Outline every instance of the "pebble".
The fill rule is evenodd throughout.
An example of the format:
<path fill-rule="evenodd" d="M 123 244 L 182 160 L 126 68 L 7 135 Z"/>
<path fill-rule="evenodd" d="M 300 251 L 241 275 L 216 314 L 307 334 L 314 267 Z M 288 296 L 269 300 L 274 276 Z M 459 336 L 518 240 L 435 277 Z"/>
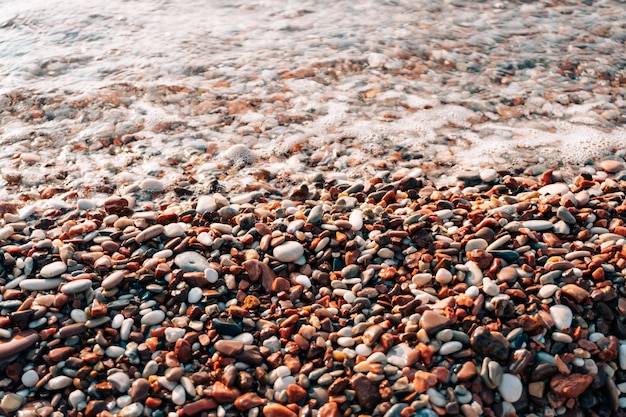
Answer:
<path fill-rule="evenodd" d="M 61 287 L 61 291 L 65 294 L 71 294 L 69 295 L 80 293 L 90 289 L 92 285 L 92 281 L 88 279 L 76 279 L 78 280 L 71 281 L 65 284 Z"/>
<path fill-rule="evenodd" d="M 181 269 L 186 272 L 202 272 L 210 267 L 210 265 L 206 258 L 202 255 L 196 252 L 191 251 L 187 251 L 179 254 L 175 257 L 174 261 L 177 266 Z"/>
<path fill-rule="evenodd" d="M 538 191 L 539 193 L 543 195 L 562 195 L 570 191 L 568 185 L 564 183 L 554 183 L 541 187 Z"/>
<path fill-rule="evenodd" d="M 139 186 L 142 190 L 154 193 L 162 192 L 165 190 L 165 186 L 161 180 L 151 178 L 147 178 L 140 183 Z"/>
<path fill-rule="evenodd" d="M 528 220 L 523 222 L 522 223 L 522 227 L 524 227 L 534 231 L 545 231 L 552 230 L 552 229 L 554 225 L 550 221 L 542 220 Z"/>
<path fill-rule="evenodd" d="M 515 375 L 508 373 L 503 373 L 500 384 L 498 386 L 498 390 L 502 396 L 503 400 L 513 403 L 517 401 L 521 398 L 523 391 L 523 385 L 520 379 Z"/>
<path fill-rule="evenodd" d="M 52 378 L 45 384 L 45 388 L 49 390 L 53 390 L 54 391 L 63 389 L 68 387 L 72 385 L 72 378 L 68 377 L 64 375 L 60 375 Z"/>
<path fill-rule="evenodd" d="M 202 289 L 197 287 L 195 287 L 190 289 L 187 296 L 187 300 L 189 304 L 193 304 L 197 303 L 201 300 L 203 295 L 202 293 Z"/>
<path fill-rule="evenodd" d="M 165 312 L 161 310 L 154 310 L 144 315 L 141 319 L 141 324 L 147 325 L 150 326 L 158 324 L 161 324 L 165 318 Z"/>
<path fill-rule="evenodd" d="M 130 378 L 126 373 L 122 372 L 115 372 L 107 377 L 107 381 L 111 383 L 116 390 L 120 393 L 124 393 L 128 392 L 131 383 Z"/>
<path fill-rule="evenodd" d="M 5 413 L 10 414 L 20 409 L 23 403 L 24 399 L 23 397 L 14 393 L 6 393 L 0 401 L 0 407 Z"/>
<path fill-rule="evenodd" d="M 459 351 L 463 348 L 463 344 L 461 342 L 457 341 L 450 341 L 445 343 L 441 346 L 439 350 L 439 354 L 443 356 L 450 355 Z"/>
<path fill-rule="evenodd" d="M 353 210 L 350 215 L 348 220 L 352 228 L 352 230 L 356 231 L 360 231 L 362 229 L 363 225 L 363 214 L 361 210 Z"/>
<path fill-rule="evenodd" d="M 573 314 L 570 308 L 564 305 L 559 304 L 549 307 L 550 315 L 554 321 L 556 329 L 562 330 L 570 328 L 572 323 L 573 318 Z"/>
<path fill-rule="evenodd" d="M 304 253 L 304 249 L 300 243 L 293 241 L 288 241 L 274 248 L 273 252 L 274 256 L 278 261 L 283 262 L 293 262 L 299 259 Z"/>
<path fill-rule="evenodd" d="M 67 270 L 67 266 L 64 262 L 60 261 L 56 261 L 50 263 L 46 265 L 41 268 L 40 274 L 42 278 L 51 278 L 59 276 Z"/>
<path fill-rule="evenodd" d="M 35 370 L 28 370 L 22 375 L 21 380 L 23 384 L 27 387 L 33 387 L 38 383 L 40 379 L 39 376 Z"/>

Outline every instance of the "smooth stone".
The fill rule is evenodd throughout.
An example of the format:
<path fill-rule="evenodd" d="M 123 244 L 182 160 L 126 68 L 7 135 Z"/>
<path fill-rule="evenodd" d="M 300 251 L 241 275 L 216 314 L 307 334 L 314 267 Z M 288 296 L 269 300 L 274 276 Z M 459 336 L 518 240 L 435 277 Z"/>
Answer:
<path fill-rule="evenodd" d="M 317 224 L 321 221 L 323 213 L 323 207 L 320 205 L 316 205 L 318 206 L 315 206 L 311 209 L 307 218 L 307 223 L 313 224 Z"/>
<path fill-rule="evenodd" d="M 605 160 L 600 162 L 600 166 L 602 170 L 610 173 L 615 173 L 620 171 L 624 169 L 624 163 L 620 161 L 612 160 Z"/>
<path fill-rule="evenodd" d="M 552 297 L 553 294 L 557 291 L 559 287 L 557 285 L 553 284 L 544 284 L 540 289 L 537 294 L 539 298 L 545 299 L 548 298 Z"/>
<path fill-rule="evenodd" d="M 558 218 L 566 223 L 571 225 L 576 223 L 576 219 L 569 211 L 566 207 L 560 206 L 557 210 L 557 218 Z"/>
<path fill-rule="evenodd" d="M 455 353 L 459 351 L 463 348 L 463 344 L 461 342 L 457 341 L 451 341 L 444 343 L 440 348 L 438 353 L 443 356 L 449 355 Z"/>
<path fill-rule="evenodd" d="M 65 284 L 61 287 L 61 291 L 65 294 L 76 294 L 90 289 L 92 285 L 92 281 L 88 279 L 76 279 L 78 280 L 71 281 Z"/>
<path fill-rule="evenodd" d="M 0 343 L 0 360 L 9 358 L 35 345 L 40 339 L 40 334 L 32 330 L 27 330 L 17 334 L 16 334 L 8 341 Z"/>
<path fill-rule="evenodd" d="M 177 405 L 182 405 L 185 403 L 186 399 L 186 393 L 185 389 L 183 385 L 180 384 L 176 386 L 172 392 L 171 397 L 173 403 Z"/>
<path fill-rule="evenodd" d="M 43 291 L 57 289 L 59 285 L 64 281 L 60 278 L 42 279 L 32 278 L 34 279 L 25 279 L 19 283 L 19 287 L 24 290 L 31 291 Z"/>
<path fill-rule="evenodd" d="M 86 399 L 86 395 L 83 391 L 79 390 L 75 390 L 70 393 L 68 397 L 68 401 L 72 408 L 77 409 L 80 404 Z"/>
<path fill-rule="evenodd" d="M 29 388 L 34 386 L 39 382 L 40 378 L 38 374 L 35 370 L 28 370 L 22 375 L 21 380 L 24 385 Z"/>
<path fill-rule="evenodd" d="M 120 393 L 125 394 L 129 390 L 131 382 L 129 376 L 124 372 L 115 372 L 107 377 L 107 381 L 111 383 L 116 390 Z"/>
<path fill-rule="evenodd" d="M 204 272 L 206 280 L 210 283 L 214 283 L 218 281 L 219 275 L 218 271 L 217 271 L 211 267 L 209 267 L 204 270 Z"/>
<path fill-rule="evenodd" d="M 359 231 L 362 229 L 363 225 L 363 214 L 361 210 L 355 210 L 351 212 L 351 213 L 348 220 L 351 225 L 353 231 Z"/>
<path fill-rule="evenodd" d="M 198 287 L 194 287 L 189 290 L 187 297 L 187 300 L 189 304 L 194 304 L 198 302 L 202 299 L 203 294 L 202 293 L 202 289 Z"/>
<path fill-rule="evenodd" d="M 499 294 L 500 290 L 498 286 L 489 278 L 488 277 L 484 277 L 482 281 L 483 287 L 483 292 L 488 295 L 492 297 L 493 297 Z"/>
<path fill-rule="evenodd" d="M 482 169 L 480 172 L 480 179 L 485 182 L 489 183 L 495 181 L 498 175 L 497 171 L 495 169 L 491 168 L 485 168 L 487 169 Z"/>
<path fill-rule="evenodd" d="M 399 343 L 391 348 L 387 353 L 387 362 L 399 368 L 403 368 L 407 366 L 409 356 L 412 351 L 411 347 L 405 343 Z"/>
<path fill-rule="evenodd" d="M 295 241 L 288 241 L 274 248 L 273 254 L 276 259 L 281 262 L 293 262 L 299 259 L 304 253 L 304 249 L 301 244 Z"/>
<path fill-rule="evenodd" d="M 182 328 L 168 327 L 164 330 L 165 336 L 167 342 L 174 343 L 179 339 L 183 337 L 186 333 L 185 329 Z"/>
<path fill-rule="evenodd" d="M 175 257 L 174 261 L 177 266 L 181 269 L 186 272 L 202 272 L 209 268 L 210 264 L 206 258 L 202 255 L 196 252 L 192 251 L 187 251 L 179 254 Z"/>
<path fill-rule="evenodd" d="M 449 284 L 452 280 L 453 276 L 451 272 L 448 270 L 444 268 L 440 268 L 436 273 L 435 275 L 435 279 L 438 283 L 443 284 Z"/>
<path fill-rule="evenodd" d="M 216 200 L 213 195 L 200 196 L 197 202 L 196 209 L 196 213 L 203 214 L 207 212 L 213 212 L 217 210 L 218 206 Z"/>
<path fill-rule="evenodd" d="M 466 243 L 465 248 L 464 247 L 465 252 L 470 252 L 477 249 L 481 250 L 485 250 L 488 246 L 488 242 L 484 239 L 480 238 L 474 238 L 476 239 L 471 239 Z"/>
<path fill-rule="evenodd" d="M 429 398 L 429 401 L 436 406 L 441 407 L 445 407 L 445 406 L 448 402 L 448 400 L 434 388 L 429 388 L 426 392 Z"/>
<path fill-rule="evenodd" d="M 9 414 L 19 410 L 23 403 L 24 398 L 18 394 L 12 393 L 6 393 L 0 402 L 0 408 L 5 412 Z"/>
<path fill-rule="evenodd" d="M 539 193 L 543 195 L 562 195 L 570 191 L 568 185 L 564 183 L 553 183 L 555 184 L 551 184 L 541 187 L 538 191 Z"/>
<path fill-rule="evenodd" d="M 620 344 L 619 349 L 619 365 L 620 369 L 625 370 L 626 370 L 626 344 Z"/>
<path fill-rule="evenodd" d="M 500 384 L 498 386 L 498 390 L 502 396 L 502 398 L 510 403 L 513 403 L 517 401 L 521 398 L 523 390 L 523 385 L 520 379 L 515 375 L 508 373 L 503 373 Z"/>
<path fill-rule="evenodd" d="M 171 223 L 164 226 L 163 233 L 166 237 L 171 238 L 184 236 L 185 234 L 184 227 L 179 223 Z"/>
<path fill-rule="evenodd" d="M 162 192 L 165 190 L 165 186 L 161 180 L 151 178 L 147 178 L 140 183 L 139 186 L 140 189 L 149 192 L 155 193 Z"/>
<path fill-rule="evenodd" d="M 60 390 L 68 387 L 72 385 L 73 381 L 69 376 L 61 375 L 50 379 L 45 385 L 45 388 L 49 390 Z"/>
<path fill-rule="evenodd" d="M 551 316 L 555 323 L 555 327 L 560 330 L 570 328 L 573 318 L 573 314 L 570 308 L 564 305 L 559 304 L 550 307 L 549 311 Z"/>
<path fill-rule="evenodd" d="M 552 222 L 545 220 L 528 220 L 522 222 L 522 227 L 535 231 L 545 231 L 552 230 L 554 226 Z"/>
<path fill-rule="evenodd" d="M 110 274 L 102 281 L 101 286 L 104 290 L 109 290 L 116 287 L 121 284 L 124 278 L 124 271 L 120 270 L 116 270 Z"/>
<path fill-rule="evenodd" d="M 162 323 L 166 316 L 165 312 L 161 310 L 153 310 L 142 317 L 141 321 L 141 325 L 142 324 L 150 326 Z"/>
<path fill-rule="evenodd" d="M 115 359 L 120 357 L 124 355 L 126 349 L 120 346 L 110 346 L 106 348 L 105 353 L 108 357 Z"/>
<path fill-rule="evenodd" d="M 67 266 L 64 262 L 60 261 L 56 261 L 42 267 L 40 271 L 41 277 L 46 278 L 51 278 L 56 277 L 62 274 L 67 271 Z"/>
<path fill-rule="evenodd" d="M 586 290 L 579 286 L 575 284 L 565 284 L 561 289 L 561 293 L 574 300 L 578 303 L 582 303 L 589 298 L 589 294 Z"/>
<path fill-rule="evenodd" d="M 160 224 L 156 224 L 149 227 L 141 231 L 135 238 L 136 242 L 140 244 L 158 236 L 162 234 L 164 230 L 164 226 Z"/>
<path fill-rule="evenodd" d="M 446 317 L 431 310 L 426 310 L 422 315 L 419 321 L 419 326 L 423 329 L 431 336 L 435 335 L 436 333 L 450 325 L 450 320 Z"/>
<path fill-rule="evenodd" d="M 142 404 L 138 403 L 133 403 L 121 409 L 117 416 L 118 417 L 138 417 L 142 415 L 144 410 L 144 406 Z"/>

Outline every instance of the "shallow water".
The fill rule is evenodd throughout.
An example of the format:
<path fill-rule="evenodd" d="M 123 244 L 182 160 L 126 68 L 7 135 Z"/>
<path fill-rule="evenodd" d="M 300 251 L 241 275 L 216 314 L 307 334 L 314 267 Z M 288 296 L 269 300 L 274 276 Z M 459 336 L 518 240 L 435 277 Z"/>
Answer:
<path fill-rule="evenodd" d="M 591 162 L 625 149 L 626 10 L 618 1 L 464 2 L 396 1 L 322 2 L 272 1 L 125 1 L 52 3 L 38 0 L 29 2 L 0 2 L 0 163 L 6 186 L 2 198 L 46 182 L 78 190 L 114 190 L 147 176 L 157 176 L 170 185 L 208 184 L 213 180 L 243 184 L 262 178 L 280 181 L 290 174 L 335 170 L 350 179 L 376 172 L 371 166 L 443 167 L 438 176 L 463 168 L 494 166 L 505 169 L 538 163 L 558 167 Z M 36 163 L 25 164 L 21 154 L 38 154 Z"/>

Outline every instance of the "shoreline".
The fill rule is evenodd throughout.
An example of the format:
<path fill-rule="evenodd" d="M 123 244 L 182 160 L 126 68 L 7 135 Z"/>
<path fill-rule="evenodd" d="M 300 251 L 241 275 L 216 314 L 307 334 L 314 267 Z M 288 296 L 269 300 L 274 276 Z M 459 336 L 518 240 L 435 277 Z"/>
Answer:
<path fill-rule="evenodd" d="M 528 175 L 508 175 L 491 169 L 463 173 L 450 187 L 435 187 L 420 170 L 385 171 L 361 183 L 316 176 L 283 192 L 250 184 L 243 194 L 182 194 L 183 200 L 157 180 L 143 180 L 126 195 L 97 199 L 39 200 L 39 207 L 28 202 L 4 203 L 0 232 L 3 257 L 0 350 L 6 376 L 0 407 L 7 413 L 44 414 L 139 416 L 149 412 L 165 415 L 224 415 L 308 416 L 316 410 L 319 416 L 359 415 L 418 416 L 455 415 L 569 415 L 583 409 L 621 415 L 626 404 L 626 343 L 624 278 L 626 231 L 622 161 L 603 161 L 585 169 L 567 185 L 555 170 Z"/>

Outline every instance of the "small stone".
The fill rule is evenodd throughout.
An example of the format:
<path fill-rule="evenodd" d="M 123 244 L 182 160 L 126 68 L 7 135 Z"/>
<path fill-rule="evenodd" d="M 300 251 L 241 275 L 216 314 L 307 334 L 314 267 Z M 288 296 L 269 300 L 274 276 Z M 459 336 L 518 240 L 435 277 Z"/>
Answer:
<path fill-rule="evenodd" d="M 542 195 L 562 195 L 568 192 L 569 192 L 569 187 L 567 184 L 563 183 L 552 183 L 554 184 L 550 184 L 543 187 L 538 190 Z"/>
<path fill-rule="evenodd" d="M 375 324 L 369 327 L 368 327 L 366 331 L 362 334 L 364 344 L 368 346 L 374 346 L 377 342 L 380 337 L 384 332 L 384 328 L 379 325 Z"/>
<path fill-rule="evenodd" d="M 280 404 L 276 403 L 272 403 L 263 407 L 263 411 L 262 412 L 264 417 L 297 417 L 297 414 L 286 407 Z"/>
<path fill-rule="evenodd" d="M 130 377 L 124 372 L 115 372 L 107 377 L 107 381 L 111 383 L 116 390 L 120 393 L 125 394 L 130 387 Z"/>
<path fill-rule="evenodd" d="M 236 356 L 243 352 L 244 348 L 244 343 L 239 340 L 219 340 L 214 345 L 216 350 L 221 353 L 228 356 Z"/>
<path fill-rule="evenodd" d="M 482 169 L 480 172 L 480 179 L 484 182 L 488 183 L 492 182 L 496 180 L 498 174 L 496 170 L 491 168 L 485 168 L 487 169 Z"/>
<path fill-rule="evenodd" d="M 143 378 L 138 378 L 132 382 L 130 390 L 130 395 L 133 402 L 142 402 L 147 398 L 150 391 L 151 386 L 147 379 Z"/>
<path fill-rule="evenodd" d="M 321 221 L 323 213 L 323 207 L 320 205 L 318 205 L 313 207 L 310 211 L 306 222 L 312 224 L 317 224 Z"/>
<path fill-rule="evenodd" d="M 153 193 L 163 192 L 165 189 L 163 182 L 157 179 L 149 178 L 147 178 L 140 183 L 139 186 L 142 190 Z"/>
<path fill-rule="evenodd" d="M 142 317 L 141 321 L 141 325 L 142 324 L 150 326 L 158 324 L 161 324 L 165 318 L 166 315 L 164 311 L 160 310 L 153 310 Z"/>
<path fill-rule="evenodd" d="M 590 386 L 593 380 L 593 376 L 577 373 L 573 373 L 567 376 L 563 375 L 555 375 L 550 382 L 550 388 L 556 393 L 564 396 L 568 398 L 577 398 Z"/>
<path fill-rule="evenodd" d="M 72 378 L 69 377 L 64 375 L 63 375 L 52 378 L 46 383 L 45 388 L 49 390 L 60 390 L 72 385 Z"/>
<path fill-rule="evenodd" d="M 267 404 L 267 400 L 260 397 L 254 392 L 248 392 L 243 394 L 234 401 L 234 405 L 239 411 L 244 412 L 256 407 L 263 406 Z"/>
<path fill-rule="evenodd" d="M 476 365 L 473 361 L 469 361 L 464 363 L 460 369 L 457 374 L 457 379 L 462 382 L 471 380 L 475 378 L 478 374 Z"/>
<path fill-rule="evenodd" d="M 293 262 L 299 259 L 304 253 L 304 249 L 300 243 L 293 241 L 288 241 L 274 248 L 273 254 L 276 259 L 281 262 Z"/>
<path fill-rule="evenodd" d="M 349 217 L 349 223 L 351 224 L 352 230 L 357 231 L 361 230 L 363 226 L 363 214 L 361 210 L 355 210 L 353 211 L 352 211 Z"/>
<path fill-rule="evenodd" d="M 445 343 L 444 343 L 439 350 L 439 354 L 443 356 L 449 355 L 457 352 L 461 350 L 463 346 L 461 342 L 457 341 L 450 341 Z"/>
<path fill-rule="evenodd" d="M 548 298 L 552 297 L 552 296 L 556 291 L 559 287 L 557 285 L 553 284 L 544 284 L 539 290 L 537 294 L 539 298 L 545 299 Z"/>
<path fill-rule="evenodd" d="M 91 288 L 92 281 L 88 279 L 76 279 L 78 280 L 71 281 L 65 284 L 61 287 L 61 291 L 65 294 L 77 294 L 87 290 Z"/>
<path fill-rule="evenodd" d="M 381 399 L 379 391 L 377 388 L 364 374 L 358 373 L 353 376 L 350 381 L 352 387 L 355 392 L 358 403 L 365 412 L 370 412 L 380 403 Z"/>
<path fill-rule="evenodd" d="M 558 305 L 551 306 L 549 310 L 551 316 L 555 323 L 555 327 L 559 330 L 567 329 L 571 326 L 573 318 L 573 314 L 570 308 L 566 306 L 561 304 L 556 304 Z"/>
<path fill-rule="evenodd" d="M 186 272 L 202 272 L 206 269 L 210 267 L 210 265 L 206 258 L 202 255 L 196 252 L 191 251 L 187 251 L 179 254 L 175 257 L 174 261 L 177 266 L 181 269 Z"/>
<path fill-rule="evenodd" d="M 622 171 L 624 168 L 624 163 L 620 161 L 612 160 L 605 160 L 600 162 L 600 165 L 602 169 L 603 170 L 610 173 L 616 173 Z"/>
<path fill-rule="evenodd" d="M 203 295 L 202 293 L 202 289 L 198 287 L 194 287 L 189 290 L 187 297 L 187 300 L 189 304 L 193 304 L 197 303 L 201 300 Z"/>
<path fill-rule="evenodd" d="M 485 239 L 479 238 L 475 238 L 477 239 L 471 239 L 466 243 L 464 251 L 469 252 L 470 252 L 474 250 L 484 250 L 488 247 L 488 243 Z"/>
<path fill-rule="evenodd" d="M 142 404 L 138 403 L 134 403 L 127 406 L 123 407 L 120 411 L 117 416 L 120 417 L 138 417 L 142 415 L 143 413 L 144 407 Z"/>
<path fill-rule="evenodd" d="M 185 336 L 186 332 L 184 328 L 167 327 L 165 330 L 165 335 L 166 341 L 170 343 L 174 343 L 179 339 Z"/>
<path fill-rule="evenodd" d="M 9 414 L 19 410 L 23 403 L 24 398 L 22 396 L 12 393 L 5 394 L 0 402 L 0 407 L 5 413 Z"/>
<path fill-rule="evenodd" d="M 552 230 L 554 226 L 552 222 L 545 220 L 528 220 L 523 222 L 522 223 L 522 227 L 535 231 L 545 231 Z"/>
<path fill-rule="evenodd" d="M 135 238 L 136 242 L 140 244 L 149 240 L 157 237 L 161 235 L 164 230 L 164 225 L 157 224 L 149 227 L 140 232 Z"/>
<path fill-rule="evenodd" d="M 185 403 L 186 399 L 186 392 L 183 386 L 183 385 L 178 384 L 172 391 L 171 398 L 173 403 L 177 405 L 182 405 Z"/>
<path fill-rule="evenodd" d="M 67 270 L 67 265 L 61 261 L 56 261 L 46 265 L 41 268 L 40 273 L 41 277 L 46 278 L 51 278 L 59 276 Z"/>
<path fill-rule="evenodd" d="M 426 331 L 428 335 L 432 336 L 441 330 L 449 326 L 451 321 L 446 317 L 431 310 L 426 310 L 422 315 L 419 321 L 420 327 Z"/>
<path fill-rule="evenodd" d="M 543 398 L 545 389 L 545 382 L 543 381 L 539 381 L 535 382 L 531 382 L 528 387 L 529 396 L 530 395 L 536 398 Z"/>
<path fill-rule="evenodd" d="M 523 385 L 520 379 L 515 375 L 508 373 L 502 374 L 500 385 L 499 383 L 498 390 L 502 396 L 504 400 L 513 403 L 517 401 L 521 398 L 523 390 Z"/>
<path fill-rule="evenodd" d="M 435 276 L 435 280 L 441 284 L 449 284 L 452 280 L 453 277 L 451 272 L 446 269 L 442 268 L 440 268 L 437 272 Z"/>
<path fill-rule="evenodd" d="M 575 284 L 565 284 L 561 289 L 561 293 L 574 300 L 578 303 L 582 303 L 588 299 L 589 294 L 586 290 Z"/>
<path fill-rule="evenodd" d="M 35 370 L 30 370 L 25 372 L 22 376 L 21 380 L 23 384 L 27 387 L 34 387 L 40 379 L 39 376 Z"/>

